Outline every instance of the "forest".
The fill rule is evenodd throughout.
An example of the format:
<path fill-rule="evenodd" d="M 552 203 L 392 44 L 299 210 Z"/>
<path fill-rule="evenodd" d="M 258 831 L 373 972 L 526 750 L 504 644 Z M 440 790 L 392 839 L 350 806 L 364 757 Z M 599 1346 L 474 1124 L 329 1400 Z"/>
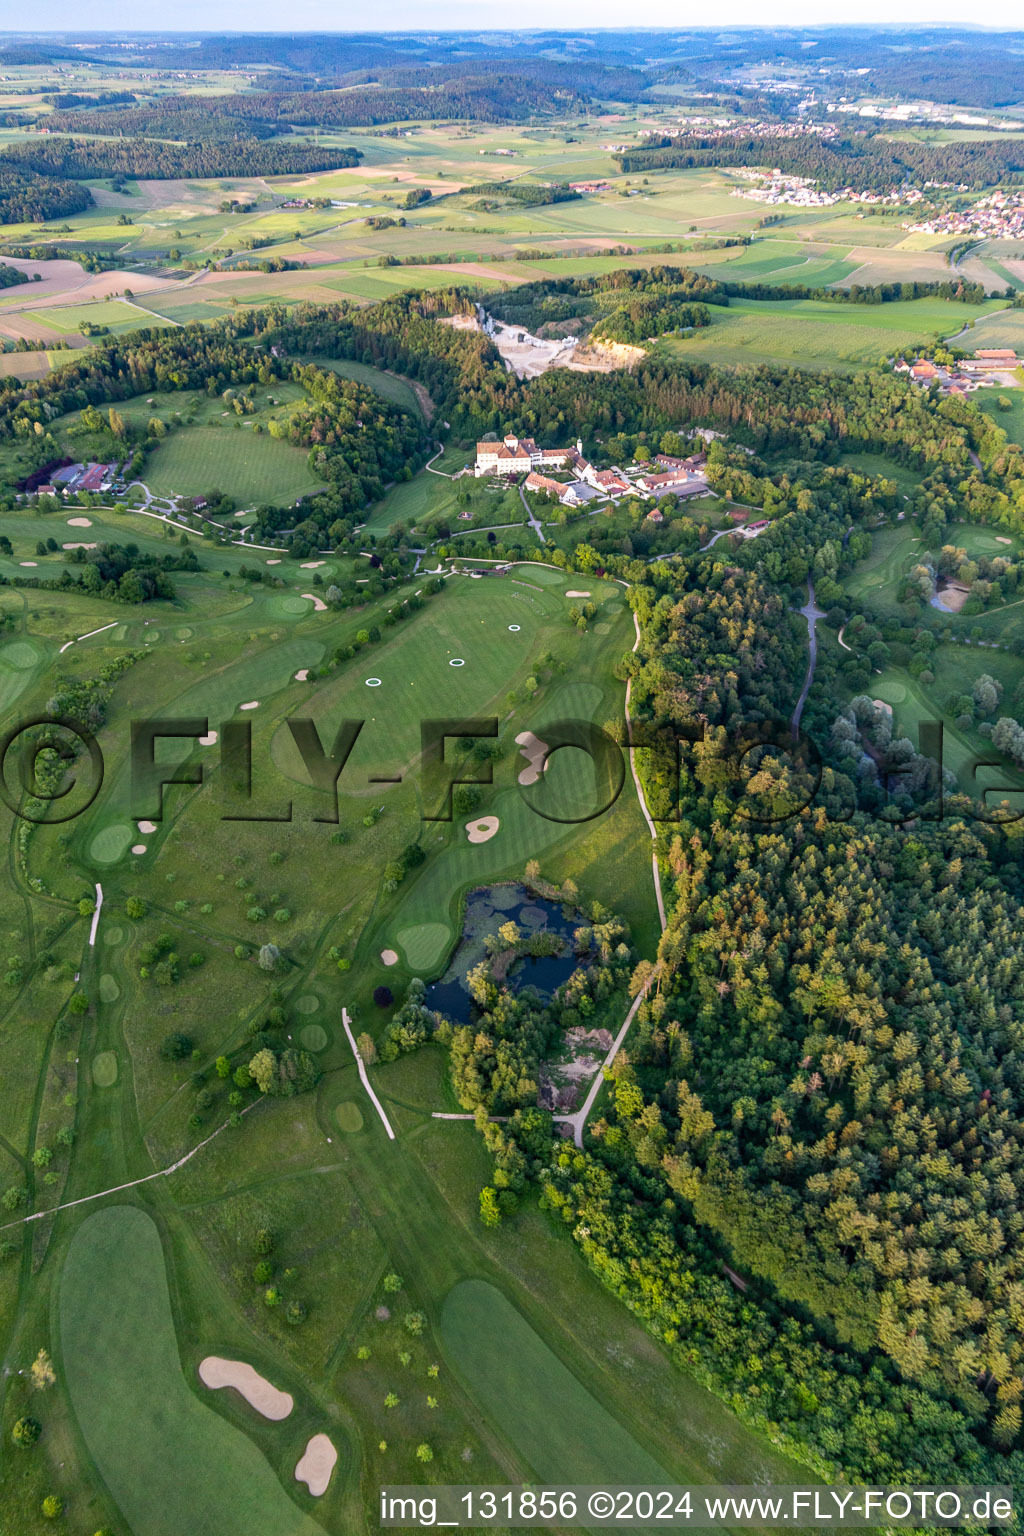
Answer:
<path fill-rule="evenodd" d="M 96 177 L 163 179 L 296 174 L 357 165 L 361 152 L 352 148 L 319 148 L 277 139 L 268 142 L 253 138 L 240 137 L 223 142 L 176 144 L 140 139 L 48 139 L 8 145 L 0 155 L 0 208 L 15 204 L 17 179 L 27 182 L 22 205 L 29 208 L 49 195 L 49 211 L 40 215 L 44 219 L 81 211 L 92 202 L 88 190 L 68 186 L 76 181 Z M 79 199 L 75 206 L 54 206 L 57 196 Z M 4 190 L 9 178 L 13 184 L 11 194 Z M 21 219 L 38 217 L 32 213 L 21 213 Z"/>
<path fill-rule="evenodd" d="M 653 136 L 641 147 L 614 154 L 623 172 L 633 174 L 668 168 L 770 166 L 788 174 L 812 178 L 823 190 L 886 191 L 908 182 L 921 187 L 925 182 L 953 182 L 973 189 L 1020 181 L 1024 165 L 1024 147 L 1011 141 L 959 141 L 943 144 L 896 142 L 875 134 L 862 138 L 826 140 L 811 133 L 788 139 L 737 134 L 719 138 L 690 134 Z"/>
<path fill-rule="evenodd" d="M 51 218 L 66 217 L 82 212 L 93 205 L 90 189 L 48 172 L 39 174 L 14 162 L 10 157 L 0 153 L 0 223 L 45 222 Z"/>
<path fill-rule="evenodd" d="M 571 112 L 582 99 L 563 82 L 553 87 L 511 72 L 475 75 L 460 72 L 438 82 L 434 71 L 417 71 L 411 79 L 389 84 L 350 85 L 343 91 L 289 90 L 202 97 L 167 95 L 154 104 L 107 108 L 102 113 L 103 132 L 154 137 L 222 137 L 229 133 L 231 122 L 247 123 L 245 131 L 256 136 L 280 132 L 288 126 L 348 127 L 427 118 L 441 120 L 514 121 L 542 114 Z M 97 113 L 92 109 L 55 112 L 47 121 L 56 130 L 73 133 L 98 131 Z"/>

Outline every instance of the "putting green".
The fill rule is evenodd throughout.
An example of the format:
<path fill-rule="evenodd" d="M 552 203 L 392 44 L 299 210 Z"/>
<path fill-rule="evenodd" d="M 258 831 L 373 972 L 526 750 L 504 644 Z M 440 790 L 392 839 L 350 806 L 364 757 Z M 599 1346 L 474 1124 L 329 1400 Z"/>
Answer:
<path fill-rule="evenodd" d="M 309 1024 L 304 1026 L 300 1033 L 300 1041 L 304 1048 L 312 1052 L 319 1052 L 327 1046 L 329 1039 L 327 1031 L 320 1024 Z"/>
<path fill-rule="evenodd" d="M 180 1536 L 183 1531 L 221 1536 L 323 1536 L 322 1526 L 306 1517 L 285 1493 L 273 1468 L 250 1438 L 197 1396 L 183 1376 L 160 1235 L 154 1221 L 139 1208 L 119 1204 L 91 1214 L 77 1230 L 67 1250 L 59 1290 L 59 1343 L 63 1378 L 78 1427 L 99 1476 L 120 1508 L 123 1526 L 140 1536 Z"/>
<path fill-rule="evenodd" d="M 268 614 L 285 617 L 301 616 L 311 611 L 313 606 L 311 602 L 304 598 L 292 595 L 273 595 L 267 603 Z"/>
<path fill-rule="evenodd" d="M 160 638 L 160 630 L 147 629 L 144 635 L 144 642 L 148 644 L 157 642 Z"/>
<path fill-rule="evenodd" d="M 114 976 L 108 973 L 103 973 L 99 981 L 99 995 L 102 1002 L 107 1003 L 114 1003 L 120 995 L 120 988 Z"/>
<path fill-rule="evenodd" d="M 92 1061 L 91 1073 L 94 1084 L 98 1087 L 104 1088 L 113 1086 L 117 1082 L 118 1072 L 118 1062 L 116 1053 L 112 1051 L 105 1051 L 98 1054 Z"/>
<path fill-rule="evenodd" d="M 105 865 L 114 864 L 122 857 L 132 843 L 136 835 L 133 827 L 124 823 L 113 823 L 103 828 L 93 839 L 89 847 L 89 856 L 94 862 Z"/>
<path fill-rule="evenodd" d="M 26 670 L 32 668 L 40 658 L 40 650 L 29 640 L 16 640 L 0 649 L 0 662 L 18 670 Z"/>
<path fill-rule="evenodd" d="M 102 942 L 106 945 L 112 946 L 120 943 L 124 936 L 124 930 L 116 924 L 112 924 L 105 928 L 102 934 Z"/>
<path fill-rule="evenodd" d="M 873 696 L 881 699 L 885 702 L 892 704 L 897 704 L 905 701 L 907 694 L 905 685 L 893 679 L 882 679 L 874 689 Z"/>
<path fill-rule="evenodd" d="M 512 579 L 527 581 L 543 586 L 564 585 L 565 577 L 563 573 L 552 567 L 548 566 L 529 564 L 531 565 L 516 565 L 510 574 Z"/>
<path fill-rule="evenodd" d="M 430 969 L 440 963 L 452 938 L 452 928 L 446 923 L 432 922 L 412 926 L 401 930 L 397 936 L 397 941 L 403 950 L 409 965 L 416 970 Z"/>
<path fill-rule="evenodd" d="M 186 640 L 192 637 L 194 632 L 192 628 L 188 626 L 181 626 L 175 632 L 176 638 L 180 640 Z"/>
<path fill-rule="evenodd" d="M 319 997 L 314 994 L 305 994 L 296 1000 L 294 1004 L 295 1011 L 302 1015 L 310 1015 L 317 1012 L 321 1006 Z"/>
<path fill-rule="evenodd" d="M 361 1112 L 357 1104 L 352 1101 L 343 1101 L 336 1106 L 335 1113 L 335 1120 L 340 1130 L 348 1135 L 362 1130 L 363 1120 Z"/>

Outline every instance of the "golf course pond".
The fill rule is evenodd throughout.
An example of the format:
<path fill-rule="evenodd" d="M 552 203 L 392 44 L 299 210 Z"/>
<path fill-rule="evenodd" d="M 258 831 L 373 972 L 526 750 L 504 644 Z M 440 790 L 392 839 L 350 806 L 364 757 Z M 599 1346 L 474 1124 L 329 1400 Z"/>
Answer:
<path fill-rule="evenodd" d="M 521 884 L 510 883 L 479 888 L 468 895 L 464 919 L 463 934 L 444 975 L 427 989 L 426 1004 L 457 1023 L 472 1023 L 476 1010 L 467 982 L 469 972 L 485 958 L 485 936 L 495 933 L 502 924 L 513 920 L 522 931 L 551 933 L 565 940 L 564 952 L 542 957 L 523 956 L 510 969 L 505 980 L 515 994 L 530 989 L 544 1002 L 548 1002 L 556 989 L 571 976 L 576 966 L 571 940 L 579 917 L 566 918 L 562 905 L 533 895 Z"/>

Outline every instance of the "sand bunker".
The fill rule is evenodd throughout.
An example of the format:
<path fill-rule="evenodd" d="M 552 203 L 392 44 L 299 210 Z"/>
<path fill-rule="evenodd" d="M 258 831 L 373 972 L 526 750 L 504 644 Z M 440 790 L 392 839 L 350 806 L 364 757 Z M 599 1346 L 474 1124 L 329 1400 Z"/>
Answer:
<path fill-rule="evenodd" d="M 933 597 L 932 606 L 949 613 L 958 614 L 971 595 L 967 587 L 957 584 L 949 584 L 938 590 Z"/>
<path fill-rule="evenodd" d="M 1009 537 L 1003 536 L 995 536 L 996 542 L 1009 545 L 1013 542 Z"/>
<path fill-rule="evenodd" d="M 89 543 L 83 542 L 66 542 L 61 546 L 65 550 L 70 550 L 80 548 L 89 550 L 97 548 L 96 542 Z"/>
<path fill-rule="evenodd" d="M 134 855 L 141 855 L 145 853 L 148 845 L 142 844 L 136 844 L 132 846 L 131 850 Z"/>
<path fill-rule="evenodd" d="M 212 1389 L 233 1387 L 256 1411 L 269 1420 L 278 1421 L 288 1417 L 292 1411 L 294 1403 L 291 1395 L 276 1388 L 247 1363 L 209 1355 L 199 1365 L 199 1375 L 204 1385 Z"/>
<path fill-rule="evenodd" d="M 301 596 L 313 602 L 315 611 L 326 611 L 328 606 L 325 602 L 315 595 L 311 593 L 303 593 Z"/>
<path fill-rule="evenodd" d="M 399 957 L 396 951 L 392 949 L 384 949 L 381 953 L 380 957 L 382 962 L 385 966 L 392 966 L 398 962 Z"/>
<path fill-rule="evenodd" d="M 218 734 L 216 730 L 208 732 L 208 734 L 199 738 L 199 744 L 206 747 L 215 745 L 218 739 Z"/>
<path fill-rule="evenodd" d="M 157 830 L 157 825 L 150 821 L 143 820 L 138 822 L 138 827 L 140 832 L 146 834 L 154 834 Z"/>
<path fill-rule="evenodd" d="M 37 566 L 37 562 L 33 561 L 21 561 L 20 564 L 23 567 L 30 568 L 34 568 Z"/>
<path fill-rule="evenodd" d="M 516 742 L 520 747 L 522 755 L 526 758 L 528 766 L 519 773 L 518 782 L 522 785 L 531 785 L 539 779 L 541 771 L 546 771 L 547 765 L 548 744 L 529 731 L 524 731 L 515 738 Z"/>
<path fill-rule="evenodd" d="M 250 702 L 243 703 L 238 706 L 241 711 L 248 711 L 253 710 L 259 707 L 259 701 L 248 701 Z"/>
<path fill-rule="evenodd" d="M 313 1497 L 320 1497 L 326 1490 L 338 1458 L 338 1454 L 328 1435 L 320 1433 L 311 1437 L 307 1444 L 303 1455 L 295 1469 L 295 1479 L 306 1484 Z"/>
<path fill-rule="evenodd" d="M 572 590 L 568 590 L 565 595 L 568 598 L 586 598 L 591 596 L 590 591 Z"/>
<path fill-rule="evenodd" d="M 72 517 L 67 520 L 68 527 L 87 528 L 92 526 L 91 520 L 85 517 Z"/>
<path fill-rule="evenodd" d="M 500 822 L 497 816 L 485 816 L 467 823 L 466 828 L 468 839 L 471 844 L 483 843 L 491 839 L 499 830 Z"/>
<path fill-rule="evenodd" d="M 277 565 L 282 563 L 280 558 L 270 558 L 265 562 L 267 566 Z"/>
<path fill-rule="evenodd" d="M 308 678 L 308 668 L 303 668 L 296 672 L 294 675 L 295 680 L 302 681 L 306 681 Z"/>
<path fill-rule="evenodd" d="M 299 568 L 309 570 L 319 568 L 326 563 L 322 560 L 303 562 Z"/>

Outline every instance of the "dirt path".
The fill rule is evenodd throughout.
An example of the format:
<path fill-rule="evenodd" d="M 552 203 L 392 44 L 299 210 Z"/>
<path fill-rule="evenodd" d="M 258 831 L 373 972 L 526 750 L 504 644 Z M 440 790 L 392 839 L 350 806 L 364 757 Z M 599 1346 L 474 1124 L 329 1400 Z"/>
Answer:
<path fill-rule="evenodd" d="M 351 1029 L 351 1023 L 346 1009 L 342 1007 L 342 1022 L 355 1059 L 361 1081 L 382 1122 L 390 1140 L 395 1140 L 395 1134 L 387 1115 L 370 1082 Z"/>
<path fill-rule="evenodd" d="M 809 656 L 807 672 L 804 684 L 791 720 L 791 733 L 795 740 L 798 733 L 802 713 L 813 682 L 817 654 L 816 623 L 819 618 L 825 617 L 824 612 L 816 607 L 813 582 L 808 578 L 808 602 L 799 610 L 806 620 L 808 628 L 809 644 Z"/>
<path fill-rule="evenodd" d="M 169 1176 L 189 1163 L 193 1157 L 217 1137 L 230 1125 L 231 1121 L 225 1121 L 212 1133 L 173 1164 L 140 1177 L 46 1209 L 35 1212 L 0 1226 L 0 1231 L 46 1219 L 61 1211 L 99 1200 L 109 1195 L 133 1188 L 160 1178 Z M 240 1112 L 244 1115 L 248 1113 L 262 1100 L 256 1100 Z"/>
<path fill-rule="evenodd" d="M 97 882 L 95 886 L 96 898 L 96 903 L 92 918 L 88 943 L 89 947 L 95 947 L 97 931 L 104 898 L 101 884 Z"/>

